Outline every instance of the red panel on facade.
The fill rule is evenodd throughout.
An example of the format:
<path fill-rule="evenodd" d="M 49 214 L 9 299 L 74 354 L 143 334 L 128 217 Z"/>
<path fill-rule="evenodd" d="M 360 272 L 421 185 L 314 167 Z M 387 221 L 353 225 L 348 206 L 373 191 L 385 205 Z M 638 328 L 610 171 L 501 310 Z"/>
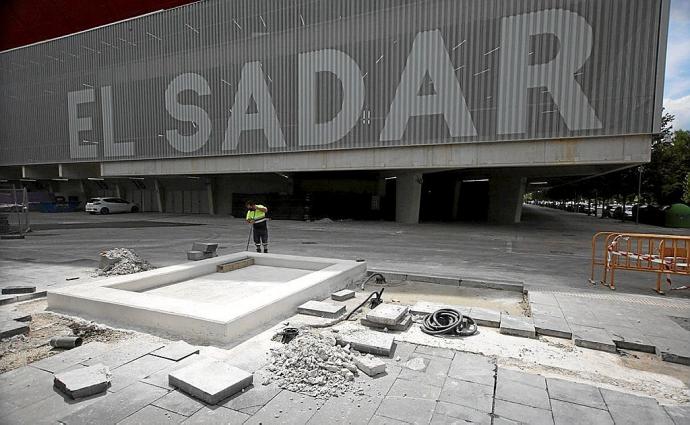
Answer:
<path fill-rule="evenodd" d="M 197 1 L 198 0 L 0 0 L 0 51 L 30 44 L 74 33 L 137 16 L 156 11 L 175 7 Z"/>

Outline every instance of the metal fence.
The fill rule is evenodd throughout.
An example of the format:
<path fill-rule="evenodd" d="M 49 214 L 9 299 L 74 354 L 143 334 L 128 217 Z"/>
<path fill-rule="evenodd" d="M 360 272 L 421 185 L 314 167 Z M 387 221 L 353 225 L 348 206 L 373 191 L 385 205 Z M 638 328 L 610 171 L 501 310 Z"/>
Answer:
<path fill-rule="evenodd" d="M 30 221 L 28 203 L 28 194 L 26 188 L 16 188 L 15 186 L 5 187 L 0 186 L 0 234 L 5 235 L 23 235 L 30 230 Z"/>

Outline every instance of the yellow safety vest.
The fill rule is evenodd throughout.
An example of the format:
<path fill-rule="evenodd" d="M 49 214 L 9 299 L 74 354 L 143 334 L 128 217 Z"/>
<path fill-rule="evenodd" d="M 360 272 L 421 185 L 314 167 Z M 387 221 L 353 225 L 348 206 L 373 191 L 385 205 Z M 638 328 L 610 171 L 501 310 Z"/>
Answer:
<path fill-rule="evenodd" d="M 246 216 L 246 220 L 254 220 L 255 224 L 263 222 L 267 220 L 266 216 L 264 211 L 259 210 L 258 208 L 267 208 L 262 205 L 257 204 L 255 210 L 250 210 L 248 211 Z"/>

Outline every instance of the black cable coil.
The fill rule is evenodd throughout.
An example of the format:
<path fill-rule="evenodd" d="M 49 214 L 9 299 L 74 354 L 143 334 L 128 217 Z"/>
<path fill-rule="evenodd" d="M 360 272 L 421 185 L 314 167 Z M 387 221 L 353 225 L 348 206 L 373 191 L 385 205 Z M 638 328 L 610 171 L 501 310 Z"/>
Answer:
<path fill-rule="evenodd" d="M 438 335 L 445 334 L 457 336 L 469 336 L 474 335 L 477 331 L 477 326 L 473 319 L 468 316 L 464 316 L 456 310 L 452 309 L 440 309 L 426 316 L 423 323 L 422 330 L 425 333 L 431 335 Z"/>

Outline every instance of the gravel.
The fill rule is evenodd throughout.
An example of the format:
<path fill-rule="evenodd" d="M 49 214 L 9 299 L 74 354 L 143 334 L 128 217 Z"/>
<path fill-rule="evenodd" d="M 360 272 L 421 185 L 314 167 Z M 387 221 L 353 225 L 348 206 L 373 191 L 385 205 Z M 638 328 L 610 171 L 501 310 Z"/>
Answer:
<path fill-rule="evenodd" d="M 132 250 L 125 248 L 115 248 L 100 253 L 100 264 L 97 273 L 100 276 L 104 276 L 125 275 L 150 270 L 156 268 L 147 261 L 143 259 Z"/>

